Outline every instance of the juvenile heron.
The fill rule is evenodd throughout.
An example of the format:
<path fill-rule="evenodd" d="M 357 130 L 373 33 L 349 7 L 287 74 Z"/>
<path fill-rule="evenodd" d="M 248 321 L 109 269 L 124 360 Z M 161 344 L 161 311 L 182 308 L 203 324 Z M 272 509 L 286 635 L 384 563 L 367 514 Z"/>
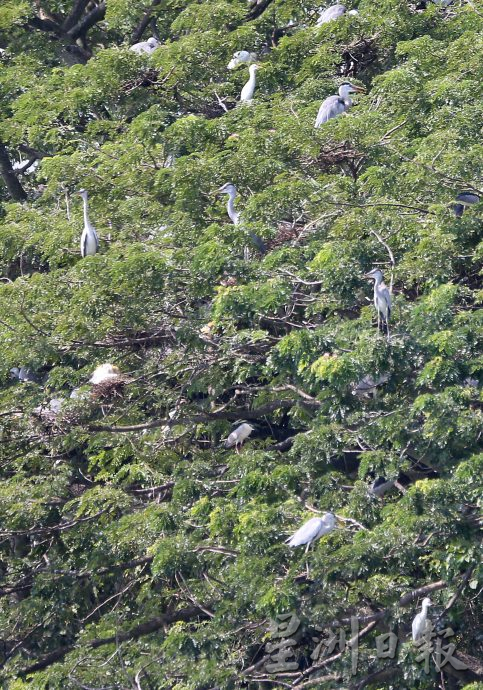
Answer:
<path fill-rule="evenodd" d="M 225 448 L 230 448 L 234 446 L 238 454 L 240 449 L 244 442 L 250 435 L 254 429 L 249 423 L 243 423 L 238 427 L 234 431 L 230 433 L 225 442 Z"/>
<path fill-rule="evenodd" d="M 155 37 L 151 37 L 146 40 L 148 41 L 139 42 L 131 46 L 130 49 L 133 52 L 140 55 L 144 53 L 145 54 L 152 54 L 161 44 Z"/>
<path fill-rule="evenodd" d="M 307 552 L 311 544 L 322 536 L 331 533 L 337 526 L 337 518 L 332 512 L 326 512 L 320 517 L 311 518 L 290 537 L 285 542 L 291 547 L 295 547 L 306 544 L 305 554 Z"/>
<path fill-rule="evenodd" d="M 353 102 L 349 95 L 356 93 L 361 93 L 366 92 L 364 88 L 345 82 L 339 87 L 338 94 L 330 96 L 323 101 L 319 109 L 314 126 L 317 128 L 331 119 L 346 112 L 349 109 Z"/>
<path fill-rule="evenodd" d="M 237 194 L 237 190 L 234 184 L 230 183 L 226 183 L 218 189 L 218 193 L 228 194 L 227 210 L 228 214 L 234 225 L 238 225 L 240 222 L 240 212 L 235 210 L 234 202 Z M 263 254 L 267 251 L 264 241 L 255 233 L 250 231 L 249 235 L 255 247 Z"/>
<path fill-rule="evenodd" d="M 416 615 L 412 623 L 412 641 L 418 641 L 423 635 L 426 627 L 428 615 L 428 610 L 432 603 L 430 599 L 426 597 L 422 602 L 422 609 L 420 613 Z"/>
<path fill-rule="evenodd" d="M 476 194 L 472 192 L 467 191 L 457 195 L 456 200 L 458 203 L 453 206 L 453 210 L 456 217 L 458 218 L 462 217 L 466 206 L 474 204 L 479 203 L 480 197 Z"/>
<path fill-rule="evenodd" d="M 232 58 L 228 64 L 227 69 L 232 70 L 242 64 L 248 64 L 257 61 L 257 54 L 245 50 L 241 50 L 234 53 Z"/>
<path fill-rule="evenodd" d="M 317 21 L 316 26 L 320 26 L 325 23 L 335 20 L 342 16 L 346 13 L 350 15 L 357 15 L 359 14 L 357 10 L 350 10 L 348 13 L 345 5 L 341 4 L 334 4 L 323 11 L 320 15 Z"/>
<path fill-rule="evenodd" d="M 105 363 L 98 366 L 93 373 L 89 381 L 92 385 L 97 385 L 106 381 L 111 381 L 119 379 L 121 375 L 120 369 L 116 366 L 109 363 Z"/>
<path fill-rule="evenodd" d="M 256 73 L 258 69 L 261 69 L 261 66 L 255 63 L 249 66 L 249 79 L 246 83 L 242 89 L 240 96 L 240 103 L 248 103 L 252 101 L 256 85 Z"/>
<path fill-rule="evenodd" d="M 378 321 L 378 329 L 384 331 L 384 327 L 386 328 L 388 341 L 390 337 L 389 322 L 391 311 L 391 298 L 389 290 L 383 280 L 383 274 L 379 269 L 375 268 L 363 276 L 374 280 L 374 304 L 376 308 Z"/>
<path fill-rule="evenodd" d="M 96 254 L 99 248 L 99 242 L 96 230 L 89 218 L 88 213 L 88 192 L 84 189 L 77 192 L 83 199 L 84 217 L 84 228 L 82 233 L 80 247 L 81 245 L 81 255 L 83 258 L 87 256 L 92 256 Z"/>

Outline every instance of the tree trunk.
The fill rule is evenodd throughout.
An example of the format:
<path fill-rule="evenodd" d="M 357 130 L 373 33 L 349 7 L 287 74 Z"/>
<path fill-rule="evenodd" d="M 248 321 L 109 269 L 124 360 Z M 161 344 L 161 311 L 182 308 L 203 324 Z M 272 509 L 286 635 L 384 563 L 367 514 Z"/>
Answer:
<path fill-rule="evenodd" d="M 21 202 L 27 199 L 27 194 L 18 180 L 13 168 L 5 146 L 1 141 L 0 143 L 0 174 L 6 186 L 9 193 L 13 200 Z"/>

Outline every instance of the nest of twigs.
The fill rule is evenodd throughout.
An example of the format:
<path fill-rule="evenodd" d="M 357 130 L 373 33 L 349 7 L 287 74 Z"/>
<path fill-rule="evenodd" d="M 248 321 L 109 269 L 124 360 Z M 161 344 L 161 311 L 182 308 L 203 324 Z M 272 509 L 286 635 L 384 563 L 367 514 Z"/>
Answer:
<path fill-rule="evenodd" d="M 298 240 L 305 227 L 303 224 L 297 223 L 292 223 L 287 221 L 283 221 L 278 224 L 277 233 L 271 240 L 267 241 L 266 246 L 269 251 L 294 241 Z"/>
<path fill-rule="evenodd" d="M 121 377 L 103 381 L 98 384 L 92 386 L 91 393 L 91 400 L 112 400 L 116 398 L 122 398 L 127 380 Z"/>

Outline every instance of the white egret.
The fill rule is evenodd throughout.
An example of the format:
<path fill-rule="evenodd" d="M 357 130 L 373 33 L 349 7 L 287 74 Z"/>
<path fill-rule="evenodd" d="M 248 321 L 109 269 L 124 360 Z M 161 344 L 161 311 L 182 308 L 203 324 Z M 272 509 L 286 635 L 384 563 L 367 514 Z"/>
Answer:
<path fill-rule="evenodd" d="M 380 476 L 375 479 L 375 480 L 370 487 L 370 493 L 378 497 L 378 498 L 382 498 L 395 484 L 395 480 L 388 480 L 384 477 Z"/>
<path fill-rule="evenodd" d="M 257 60 L 257 54 L 244 50 L 236 51 L 227 66 L 227 69 L 232 70 L 240 65 L 245 64 L 249 64 Z"/>
<path fill-rule="evenodd" d="M 417 641 L 423 636 L 426 626 L 428 615 L 428 609 L 432 604 L 431 600 L 427 597 L 422 600 L 422 609 L 420 613 L 416 615 L 412 623 L 412 640 Z"/>
<path fill-rule="evenodd" d="M 285 542 L 291 547 L 295 547 L 306 544 L 306 554 L 311 544 L 322 536 L 331 533 L 337 526 L 337 518 L 332 512 L 326 512 L 320 517 L 311 518 L 290 537 Z"/>
<path fill-rule="evenodd" d="M 357 10 L 350 10 L 348 13 L 345 5 L 341 4 L 334 4 L 323 11 L 320 15 L 317 21 L 316 26 L 320 26 L 324 24 L 339 18 L 345 14 L 353 15 L 357 15 L 359 14 Z"/>
<path fill-rule="evenodd" d="M 466 191 L 461 193 L 456 196 L 456 200 L 458 203 L 453 206 L 453 210 L 456 217 L 458 218 L 462 217 L 466 206 L 474 204 L 479 203 L 480 197 L 476 194 L 472 192 Z"/>
<path fill-rule="evenodd" d="M 233 431 L 229 435 L 225 442 L 225 448 L 229 448 L 235 446 L 236 452 L 239 453 L 239 448 L 243 445 L 244 441 L 248 438 L 254 429 L 254 427 L 247 423 L 243 423 Z"/>
<path fill-rule="evenodd" d="M 121 373 L 120 369 L 116 366 L 109 363 L 105 363 L 98 366 L 93 373 L 89 381 L 91 384 L 96 385 L 103 383 L 107 381 L 112 381 L 117 380 L 121 377 Z"/>
<path fill-rule="evenodd" d="M 133 52 L 140 55 L 144 53 L 149 54 L 153 53 L 161 44 L 155 37 L 151 37 L 146 40 L 148 41 L 139 42 L 131 46 L 130 49 Z"/>
<path fill-rule="evenodd" d="M 77 192 L 83 199 L 84 217 L 84 227 L 81 238 L 81 256 L 83 257 L 95 255 L 99 248 L 99 242 L 96 230 L 89 218 L 88 213 L 88 192 L 84 189 Z"/>
<path fill-rule="evenodd" d="M 388 341 L 390 337 L 389 322 L 391 311 L 391 298 L 389 290 L 383 280 L 383 274 L 379 269 L 375 268 L 363 276 L 374 280 L 374 303 L 376 308 L 378 321 L 378 328 L 384 330 L 384 326 L 386 327 Z"/>
<path fill-rule="evenodd" d="M 314 126 L 317 128 L 331 119 L 346 112 L 353 103 L 350 95 L 354 93 L 361 93 L 366 92 L 364 88 L 345 82 L 339 88 L 338 93 L 339 95 L 330 96 L 324 100 L 319 109 Z"/>
<path fill-rule="evenodd" d="M 250 65 L 249 70 L 249 79 L 246 83 L 242 89 L 240 96 L 240 103 L 248 103 L 252 101 L 256 85 L 256 74 L 257 70 L 261 69 L 261 66 L 255 63 Z"/>
<path fill-rule="evenodd" d="M 228 214 L 234 225 L 238 225 L 240 222 L 240 212 L 235 210 L 234 202 L 237 194 L 237 190 L 234 184 L 230 183 L 226 183 L 218 189 L 218 193 L 223 193 L 228 195 L 227 210 Z M 267 250 L 264 241 L 255 233 L 250 231 L 249 235 L 253 243 L 262 254 L 266 253 Z"/>

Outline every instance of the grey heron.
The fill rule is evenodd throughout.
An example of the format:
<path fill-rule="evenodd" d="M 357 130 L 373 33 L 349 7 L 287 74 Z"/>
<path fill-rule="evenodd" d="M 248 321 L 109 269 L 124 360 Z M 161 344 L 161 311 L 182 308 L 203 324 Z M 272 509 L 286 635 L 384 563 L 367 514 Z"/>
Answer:
<path fill-rule="evenodd" d="M 243 445 L 244 441 L 248 438 L 254 429 L 254 427 L 247 423 L 243 423 L 229 434 L 225 442 L 225 448 L 230 448 L 235 446 L 236 452 L 239 453 L 239 448 Z"/>
<path fill-rule="evenodd" d="M 306 545 L 305 554 L 307 552 L 311 544 L 322 536 L 331 533 L 337 526 L 337 518 L 332 512 L 326 512 L 320 517 L 311 518 L 290 537 L 285 542 L 291 547 L 296 547 L 300 545 Z"/>
<path fill-rule="evenodd" d="M 16 378 L 22 382 L 31 382 L 38 383 L 38 377 L 29 368 L 25 366 L 19 367 L 14 367 L 10 369 L 10 374 L 12 378 Z"/>
<path fill-rule="evenodd" d="M 96 254 L 99 248 L 99 242 L 96 230 L 89 218 L 88 213 L 88 192 L 84 189 L 82 189 L 77 192 L 83 199 L 84 219 L 84 228 L 82 233 L 80 247 L 81 245 L 81 255 L 84 259 L 87 256 L 92 256 Z"/>
<path fill-rule="evenodd" d="M 467 191 L 461 193 L 456 196 L 456 203 L 453 207 L 454 214 L 458 218 L 462 217 L 466 206 L 479 203 L 480 199 L 478 194 L 471 192 Z"/>
<path fill-rule="evenodd" d="M 239 99 L 240 103 L 248 103 L 252 101 L 256 85 L 256 74 L 257 70 L 261 69 L 261 66 L 255 63 L 249 66 L 249 78 L 248 80 L 242 89 Z"/>
<path fill-rule="evenodd" d="M 378 498 L 382 498 L 395 484 L 395 480 L 388 480 L 384 477 L 378 476 L 370 486 L 370 493 L 378 497 Z"/>
<path fill-rule="evenodd" d="M 234 184 L 230 183 L 226 183 L 218 189 L 218 193 L 228 194 L 227 210 L 228 214 L 234 225 L 238 225 L 240 222 L 240 212 L 235 210 L 234 202 L 237 194 L 237 190 Z M 255 233 L 250 231 L 249 235 L 255 247 L 263 254 L 267 251 L 264 241 Z"/>
<path fill-rule="evenodd" d="M 432 603 L 430 599 L 426 597 L 422 602 L 422 609 L 420 613 L 415 616 L 412 623 L 412 641 L 418 641 L 423 636 L 426 626 L 428 615 L 428 610 Z"/>
<path fill-rule="evenodd" d="M 116 366 L 109 363 L 105 363 L 98 366 L 94 371 L 89 381 L 91 384 L 96 385 L 109 381 L 117 380 L 121 377 L 121 373 L 120 369 Z"/>
<path fill-rule="evenodd" d="M 139 42 L 131 46 L 130 49 L 133 52 L 139 55 L 143 54 L 151 54 L 161 45 L 159 41 L 154 37 L 150 37 L 145 41 Z"/>
<path fill-rule="evenodd" d="M 389 378 L 389 374 L 382 374 L 375 378 L 373 376 L 369 375 L 364 376 L 354 387 L 352 391 L 352 394 L 358 397 L 368 397 L 375 396 L 377 392 L 377 387 L 387 382 Z"/>
<path fill-rule="evenodd" d="M 366 92 L 364 88 L 345 82 L 339 87 L 338 94 L 330 96 L 323 101 L 319 109 L 315 122 L 315 128 L 317 128 L 331 119 L 346 112 L 352 104 L 351 94 L 356 93 L 361 93 Z"/>
<path fill-rule="evenodd" d="M 244 50 L 236 51 L 227 66 L 227 70 L 232 70 L 240 65 L 244 64 L 248 64 L 257 61 L 257 54 Z"/>
<path fill-rule="evenodd" d="M 377 313 L 378 325 L 378 329 L 384 330 L 386 326 L 388 341 L 390 337 L 389 322 L 391 311 L 391 296 L 389 290 L 383 280 L 383 274 L 379 269 L 375 268 L 363 276 L 374 280 L 374 303 Z"/>
<path fill-rule="evenodd" d="M 320 26 L 324 24 L 339 18 L 345 14 L 353 15 L 357 15 L 359 14 L 357 10 L 350 10 L 348 13 L 345 5 L 341 4 L 334 4 L 323 11 L 320 15 L 317 21 L 316 26 Z"/>

